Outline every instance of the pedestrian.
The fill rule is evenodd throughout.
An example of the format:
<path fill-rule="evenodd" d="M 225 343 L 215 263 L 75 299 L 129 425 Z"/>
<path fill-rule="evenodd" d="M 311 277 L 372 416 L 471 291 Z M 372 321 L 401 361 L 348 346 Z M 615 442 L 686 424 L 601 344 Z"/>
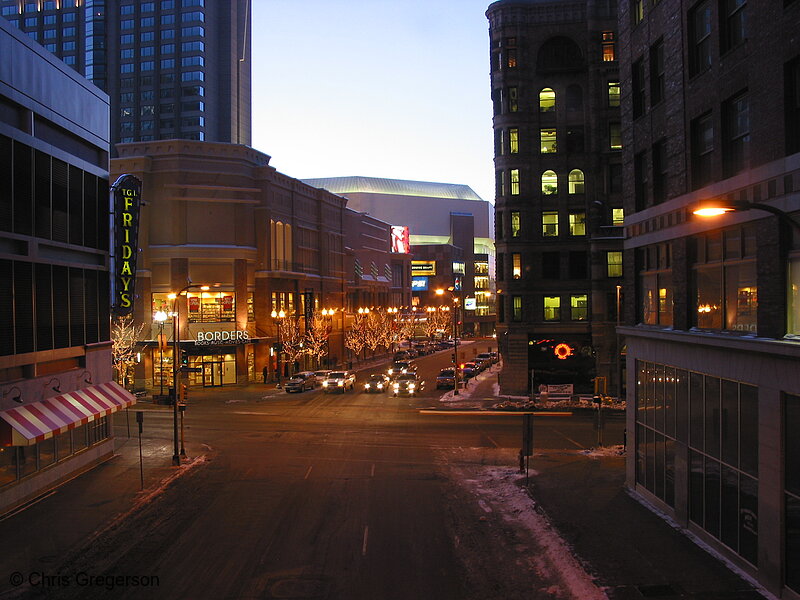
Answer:
<path fill-rule="evenodd" d="M 262 370 L 263 379 L 263 383 L 266 384 L 268 379 L 268 367 L 265 365 Z"/>

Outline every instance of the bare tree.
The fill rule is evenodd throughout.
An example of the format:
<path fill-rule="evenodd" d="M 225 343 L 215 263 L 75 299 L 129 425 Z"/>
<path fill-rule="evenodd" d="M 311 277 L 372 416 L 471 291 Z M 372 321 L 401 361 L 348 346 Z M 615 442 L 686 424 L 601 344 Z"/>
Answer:
<path fill-rule="evenodd" d="M 123 317 L 116 317 L 113 322 L 111 332 L 113 366 L 117 374 L 117 381 L 125 386 L 127 376 L 131 367 L 136 363 L 136 347 L 138 339 L 144 327 L 144 324 L 136 325 L 131 314 Z"/>
<path fill-rule="evenodd" d="M 301 357 L 305 351 L 304 336 L 301 334 L 299 325 L 297 320 L 290 317 L 279 320 L 280 336 L 284 353 L 288 362 L 291 365 Z"/>
<path fill-rule="evenodd" d="M 309 355 L 313 356 L 319 365 L 321 360 L 328 354 L 328 347 L 327 342 L 331 332 L 331 326 L 330 319 L 315 313 L 308 323 L 305 338 L 305 344 L 304 349 Z"/>

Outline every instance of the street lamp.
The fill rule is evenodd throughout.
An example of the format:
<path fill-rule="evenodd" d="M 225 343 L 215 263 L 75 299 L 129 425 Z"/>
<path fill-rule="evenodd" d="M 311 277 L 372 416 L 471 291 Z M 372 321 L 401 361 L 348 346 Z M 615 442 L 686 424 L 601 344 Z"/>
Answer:
<path fill-rule="evenodd" d="M 692 213 L 702 217 L 711 217 L 720 216 L 732 212 L 740 212 L 753 209 L 768 212 L 776 216 L 783 222 L 791 226 L 800 232 L 800 224 L 787 213 L 773 206 L 767 204 L 756 202 L 751 203 L 735 201 L 730 202 L 718 201 L 709 201 L 701 203 Z"/>
<path fill-rule="evenodd" d="M 205 291 L 209 290 L 211 286 L 205 285 L 189 284 L 176 293 L 169 294 L 168 298 L 173 301 L 173 309 L 172 313 L 173 321 L 173 384 L 174 394 L 172 399 L 173 409 L 173 429 L 174 445 L 173 464 L 179 466 L 181 461 L 180 456 L 178 425 L 178 390 L 180 355 L 179 311 L 178 298 L 190 289 L 199 289 Z"/>
<path fill-rule="evenodd" d="M 450 292 L 452 301 L 454 305 L 453 312 L 453 327 L 454 349 L 453 357 L 454 379 L 454 395 L 459 395 L 458 388 L 459 379 L 458 370 L 458 354 L 459 338 L 457 324 L 457 317 L 458 311 L 456 307 L 458 306 L 458 298 L 456 297 L 454 288 L 451 287 L 446 290 L 440 288 L 435 290 L 436 295 L 443 296 L 447 290 Z"/>
<path fill-rule="evenodd" d="M 160 379 L 160 396 L 163 396 L 163 385 L 164 381 L 163 362 L 163 350 L 164 346 L 163 339 L 163 333 L 164 323 L 168 317 L 167 313 L 161 310 L 160 310 L 155 313 L 153 318 L 159 324 L 159 336 L 158 341 L 160 353 L 159 377 Z"/>
<path fill-rule="evenodd" d="M 287 314 L 282 310 L 278 311 L 273 310 L 270 315 L 277 324 L 278 336 L 278 346 L 277 363 L 278 377 L 277 388 L 280 389 L 281 387 L 282 366 L 281 357 L 283 349 L 281 333 L 281 320 L 285 318 Z"/>

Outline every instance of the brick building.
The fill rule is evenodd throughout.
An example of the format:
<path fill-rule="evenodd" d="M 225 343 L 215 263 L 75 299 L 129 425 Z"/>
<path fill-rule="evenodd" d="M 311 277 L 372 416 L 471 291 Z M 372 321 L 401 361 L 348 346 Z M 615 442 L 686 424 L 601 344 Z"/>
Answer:
<path fill-rule="evenodd" d="M 622 212 L 619 103 L 620 91 L 616 52 L 616 2 L 555 0 L 501 0 L 489 6 L 491 53 L 491 89 L 494 111 L 496 189 L 495 216 L 496 225 L 499 346 L 505 362 L 500 384 L 503 393 L 525 393 L 542 384 L 572 384 L 575 392 L 591 391 L 594 376 L 604 377 L 610 392 L 619 393 L 621 365 L 618 341 L 614 333 L 621 280 Z"/>
<path fill-rule="evenodd" d="M 664 0 L 654 4 L 637 1 L 620 3 L 620 29 L 625 213 L 625 326 L 621 328 L 627 342 L 628 388 L 628 486 L 780 597 L 800 598 L 800 451 L 795 432 L 800 423 L 800 225 L 796 225 L 800 207 L 800 37 L 800 2 L 761 3 Z M 694 209 L 709 202 L 739 209 L 708 220 L 693 214 Z"/>

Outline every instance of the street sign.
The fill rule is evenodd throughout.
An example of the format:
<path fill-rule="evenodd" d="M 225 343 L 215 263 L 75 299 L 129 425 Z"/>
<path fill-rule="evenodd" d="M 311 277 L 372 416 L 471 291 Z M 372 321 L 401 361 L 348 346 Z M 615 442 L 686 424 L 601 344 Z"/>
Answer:
<path fill-rule="evenodd" d="M 200 373 L 202 372 L 202 368 L 198 367 L 194 367 L 180 366 L 180 371 L 184 373 Z"/>

